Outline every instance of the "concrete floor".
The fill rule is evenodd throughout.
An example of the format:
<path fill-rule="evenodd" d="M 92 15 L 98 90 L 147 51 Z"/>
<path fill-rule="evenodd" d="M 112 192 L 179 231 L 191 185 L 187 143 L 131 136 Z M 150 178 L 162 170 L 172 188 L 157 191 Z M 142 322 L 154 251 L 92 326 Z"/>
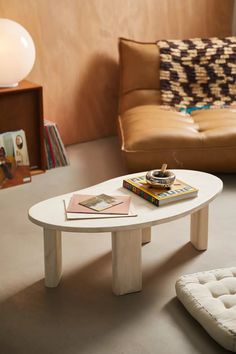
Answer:
<path fill-rule="evenodd" d="M 27 210 L 33 204 L 47 198 L 82 188 L 125 173 L 116 137 L 72 146 L 68 150 L 71 166 L 55 169 L 34 177 L 32 183 L 0 191 L 0 214 L 1 218 L 0 251 L 0 354 L 154 354 L 176 354 L 225 353 L 189 315 L 175 297 L 174 283 L 180 275 L 203 270 L 231 266 L 235 266 L 236 227 L 236 176 L 221 176 L 225 184 L 224 191 L 210 207 L 210 238 L 208 252 L 199 252 L 193 249 L 189 242 L 189 218 L 184 218 L 152 229 L 152 243 L 143 247 L 143 292 L 119 297 L 114 296 L 111 291 L 111 243 L 109 234 L 63 234 L 63 277 L 58 289 L 48 289 L 44 287 L 42 230 L 28 221 Z"/>

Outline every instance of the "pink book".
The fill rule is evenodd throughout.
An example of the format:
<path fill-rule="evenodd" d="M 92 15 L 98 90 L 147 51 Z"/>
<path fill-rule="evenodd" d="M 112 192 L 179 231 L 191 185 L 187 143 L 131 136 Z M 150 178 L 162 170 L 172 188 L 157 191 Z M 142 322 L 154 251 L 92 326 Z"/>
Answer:
<path fill-rule="evenodd" d="M 119 204 L 112 206 L 107 209 L 100 211 L 96 211 L 82 205 L 78 203 L 80 203 L 90 198 L 94 197 L 94 195 L 90 195 L 74 194 L 71 198 L 68 207 L 66 208 L 66 212 L 73 213 L 77 213 L 98 214 L 113 214 L 128 215 L 130 206 L 131 196 L 113 196 L 119 203 Z"/>

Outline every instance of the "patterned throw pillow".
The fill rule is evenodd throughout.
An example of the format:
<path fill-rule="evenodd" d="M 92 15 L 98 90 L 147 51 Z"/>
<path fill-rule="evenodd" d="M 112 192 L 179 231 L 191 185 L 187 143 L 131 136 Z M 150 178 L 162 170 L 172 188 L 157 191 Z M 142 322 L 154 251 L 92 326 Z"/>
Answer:
<path fill-rule="evenodd" d="M 156 42 L 160 49 L 160 79 L 162 100 L 163 104 L 178 107 L 185 107 L 204 106 L 210 104 L 229 104 L 236 103 L 236 37 L 227 37 L 223 39 L 215 38 L 206 39 L 174 40 L 164 40 Z"/>

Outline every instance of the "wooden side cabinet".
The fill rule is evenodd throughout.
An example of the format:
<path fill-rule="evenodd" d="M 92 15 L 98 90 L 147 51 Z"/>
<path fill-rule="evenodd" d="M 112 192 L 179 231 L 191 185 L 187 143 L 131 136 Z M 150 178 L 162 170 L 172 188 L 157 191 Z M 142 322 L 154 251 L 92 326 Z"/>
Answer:
<path fill-rule="evenodd" d="M 21 81 L 17 87 L 13 88 L 4 88 L 0 89 L 0 133 L 22 129 L 25 131 L 29 156 L 31 170 L 33 174 L 39 173 L 45 171 L 46 163 L 44 145 L 44 131 L 43 108 L 43 103 L 42 86 L 26 81 Z"/>

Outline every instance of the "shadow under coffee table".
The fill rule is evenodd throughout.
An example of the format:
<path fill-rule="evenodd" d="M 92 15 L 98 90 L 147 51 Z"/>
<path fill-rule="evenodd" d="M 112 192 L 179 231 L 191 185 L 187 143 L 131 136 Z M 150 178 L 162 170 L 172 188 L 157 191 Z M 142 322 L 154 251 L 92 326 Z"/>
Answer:
<path fill-rule="evenodd" d="M 207 173 L 197 171 L 185 170 L 173 170 L 177 178 L 199 189 L 198 196 L 194 198 L 180 201 L 159 207 L 155 206 L 122 187 L 123 179 L 141 175 L 141 173 L 137 173 L 112 179 L 97 185 L 78 191 L 49 199 L 32 206 L 29 211 L 29 219 L 34 223 L 42 227 L 44 232 L 45 285 L 48 287 L 56 287 L 60 281 L 62 269 L 62 255 L 61 232 L 95 233 L 104 232 L 111 232 L 112 236 L 112 277 L 113 291 L 116 295 L 120 295 L 135 292 L 142 290 L 142 278 L 141 245 L 151 241 L 151 226 L 168 222 L 183 217 L 187 215 L 191 215 L 190 241 L 197 250 L 202 251 L 207 249 L 208 239 L 208 213 L 209 203 L 222 191 L 223 185 L 222 181 L 217 177 Z M 99 194 L 103 193 L 117 195 L 125 195 L 130 194 L 132 197 L 132 202 L 138 215 L 137 217 L 124 217 L 104 219 L 72 220 L 66 220 L 63 200 L 78 192 L 84 194 Z"/>

